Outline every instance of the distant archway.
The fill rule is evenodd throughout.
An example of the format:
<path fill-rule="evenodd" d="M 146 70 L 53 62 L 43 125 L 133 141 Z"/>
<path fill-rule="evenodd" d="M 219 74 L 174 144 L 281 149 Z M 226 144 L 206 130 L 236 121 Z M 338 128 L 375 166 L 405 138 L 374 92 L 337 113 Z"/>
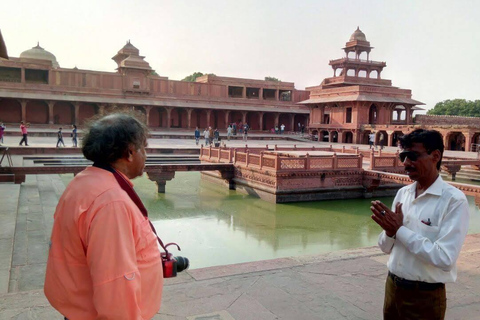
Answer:
<path fill-rule="evenodd" d="M 74 124 L 74 107 L 71 103 L 67 102 L 56 102 L 54 105 L 53 110 L 54 120 L 54 124 Z"/>
<path fill-rule="evenodd" d="M 3 98 L 1 99 L 0 100 L 0 121 L 3 121 L 5 123 L 19 123 L 22 119 L 22 109 L 21 105 L 19 101 L 14 99 Z"/>
<path fill-rule="evenodd" d="M 349 131 L 343 133 L 343 143 L 353 143 L 353 133 Z"/>
<path fill-rule="evenodd" d="M 47 124 L 48 122 L 48 106 L 46 102 L 38 100 L 32 100 L 27 102 L 26 107 L 26 120 L 28 123 L 37 124 Z"/>
<path fill-rule="evenodd" d="M 447 146 L 448 150 L 465 151 L 465 137 L 462 132 L 450 132 L 449 136 L 448 137 L 448 142 Z"/>

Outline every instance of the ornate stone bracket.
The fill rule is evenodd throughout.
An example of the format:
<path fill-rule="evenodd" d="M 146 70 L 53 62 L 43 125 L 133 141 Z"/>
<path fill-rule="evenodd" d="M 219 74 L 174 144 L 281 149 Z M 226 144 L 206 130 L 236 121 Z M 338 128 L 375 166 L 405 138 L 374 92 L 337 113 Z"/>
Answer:
<path fill-rule="evenodd" d="M 456 173 L 461 170 L 461 165 L 459 164 L 454 164 L 450 165 L 451 164 L 447 165 L 442 165 L 442 169 L 443 169 L 452 176 L 452 181 L 455 181 L 456 177 Z"/>
<path fill-rule="evenodd" d="M 165 193 L 166 182 L 172 180 L 175 176 L 175 171 L 158 172 L 152 173 L 148 173 L 148 171 L 146 171 L 150 180 L 156 182 L 158 190 L 158 193 Z"/>

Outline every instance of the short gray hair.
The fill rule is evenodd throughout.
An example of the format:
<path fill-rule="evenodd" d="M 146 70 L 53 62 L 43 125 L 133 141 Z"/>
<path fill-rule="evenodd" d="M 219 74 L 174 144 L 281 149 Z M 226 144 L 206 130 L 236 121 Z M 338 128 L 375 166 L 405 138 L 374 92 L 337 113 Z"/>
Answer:
<path fill-rule="evenodd" d="M 88 124 L 87 131 L 83 139 L 82 146 L 82 152 L 87 159 L 99 164 L 109 165 L 128 154 L 129 148 L 132 144 L 137 149 L 143 147 L 148 136 L 148 128 L 142 122 L 132 115 L 124 113 L 114 113 L 95 120 Z"/>

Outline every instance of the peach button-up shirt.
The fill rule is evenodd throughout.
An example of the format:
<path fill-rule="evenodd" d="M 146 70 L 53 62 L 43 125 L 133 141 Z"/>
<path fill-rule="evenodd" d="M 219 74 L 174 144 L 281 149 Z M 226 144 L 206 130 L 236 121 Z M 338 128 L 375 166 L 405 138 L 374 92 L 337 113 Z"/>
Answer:
<path fill-rule="evenodd" d="M 161 260 L 157 240 L 147 220 L 127 194 L 119 185 L 112 173 L 96 167 L 89 167 L 76 176 L 68 186 L 60 199 L 55 212 L 44 290 L 46 296 L 53 307 L 70 320 L 109 319 L 150 319 L 160 310 L 163 282 Z"/>

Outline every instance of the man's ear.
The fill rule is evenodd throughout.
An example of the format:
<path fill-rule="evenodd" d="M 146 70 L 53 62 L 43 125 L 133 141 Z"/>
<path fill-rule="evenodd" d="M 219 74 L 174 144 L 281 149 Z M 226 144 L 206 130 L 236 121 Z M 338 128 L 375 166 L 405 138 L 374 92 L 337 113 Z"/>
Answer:
<path fill-rule="evenodd" d="M 441 160 L 441 154 L 440 150 L 436 149 L 438 150 L 435 150 L 431 153 L 433 158 L 434 162 L 437 163 Z"/>
<path fill-rule="evenodd" d="M 127 161 L 132 162 L 133 160 L 133 156 L 135 151 L 135 147 L 132 145 L 131 144 L 128 148 L 128 150 L 126 152 L 126 157 Z"/>

